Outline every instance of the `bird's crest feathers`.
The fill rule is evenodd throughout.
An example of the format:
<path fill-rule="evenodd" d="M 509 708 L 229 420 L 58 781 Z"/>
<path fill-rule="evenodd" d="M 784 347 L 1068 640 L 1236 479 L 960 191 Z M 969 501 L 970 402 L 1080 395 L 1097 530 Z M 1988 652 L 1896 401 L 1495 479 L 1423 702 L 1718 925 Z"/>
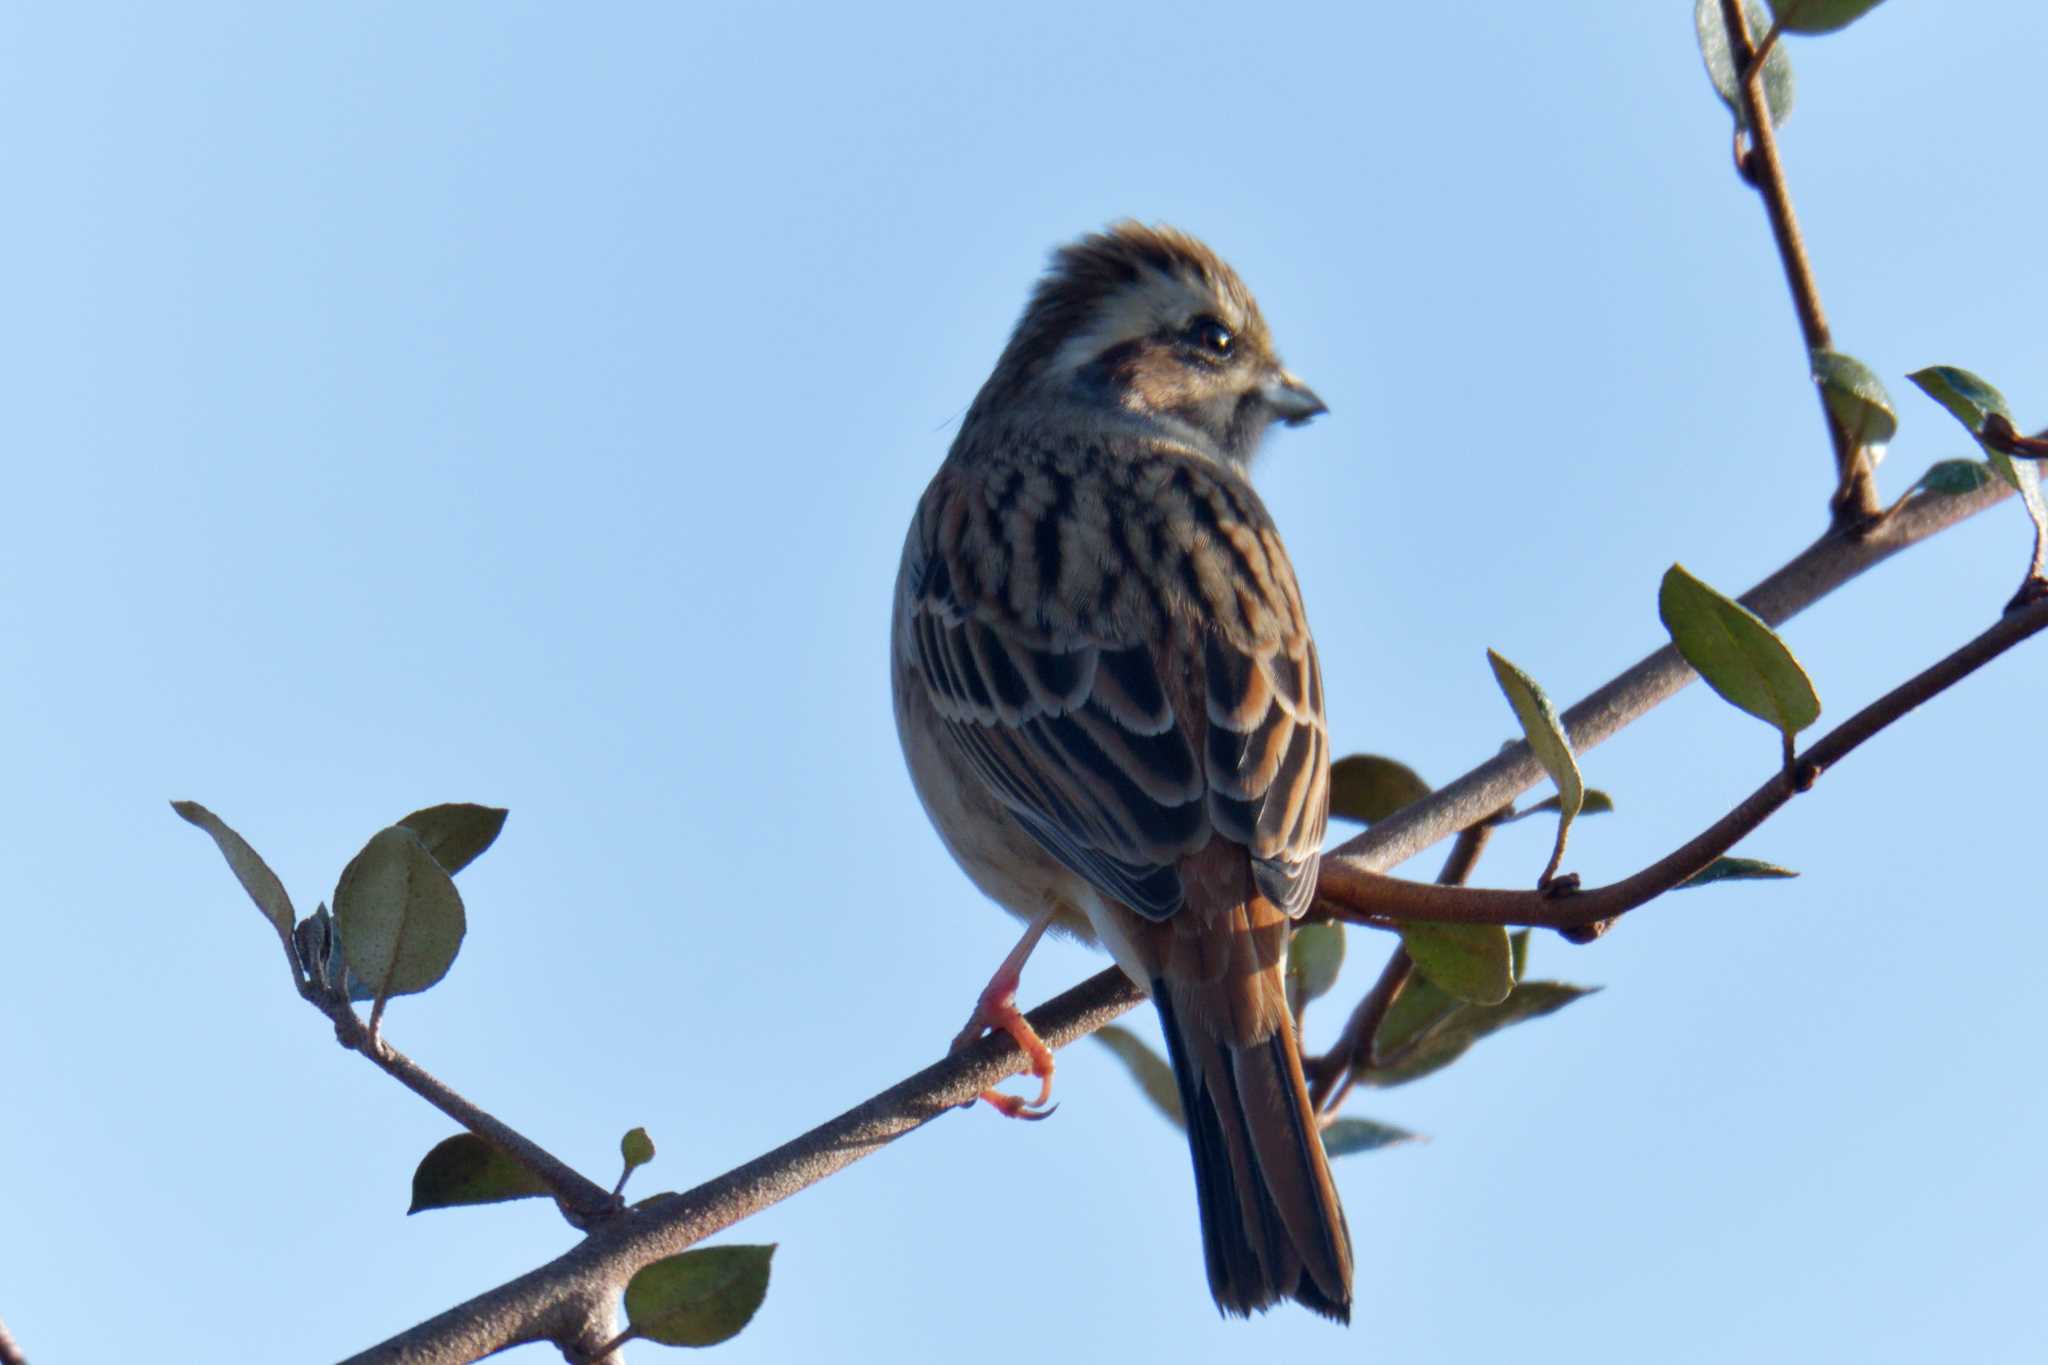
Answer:
<path fill-rule="evenodd" d="M 1125 220 L 1055 250 L 1048 272 L 1040 279 L 996 369 L 1006 387 L 1038 378 L 1067 377 L 1117 343 L 1180 328 L 1201 315 L 1213 316 L 1241 338 L 1265 351 L 1271 344 L 1255 299 L 1234 270 L 1203 243 L 1171 227 Z"/>

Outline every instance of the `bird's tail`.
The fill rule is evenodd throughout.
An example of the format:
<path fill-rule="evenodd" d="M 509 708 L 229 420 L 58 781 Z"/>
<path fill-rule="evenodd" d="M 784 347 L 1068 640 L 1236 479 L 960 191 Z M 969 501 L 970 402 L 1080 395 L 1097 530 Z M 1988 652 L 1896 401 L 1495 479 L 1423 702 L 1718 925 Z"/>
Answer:
<path fill-rule="evenodd" d="M 1292 1021 L 1283 1009 L 1252 1011 L 1270 1021 L 1262 1037 L 1236 1042 L 1218 1036 L 1209 1025 L 1247 1016 L 1244 1012 L 1199 1007 L 1193 997 L 1222 983 L 1179 984 L 1170 976 L 1152 984 L 1182 1102 L 1193 1161 L 1209 1281 L 1215 1301 L 1224 1313 L 1245 1316 L 1290 1298 L 1335 1321 L 1350 1321 L 1352 1263 L 1350 1238 L 1308 1096 Z M 1239 979 L 1237 988 L 1284 994 L 1279 967 L 1269 966 L 1254 983 Z"/>

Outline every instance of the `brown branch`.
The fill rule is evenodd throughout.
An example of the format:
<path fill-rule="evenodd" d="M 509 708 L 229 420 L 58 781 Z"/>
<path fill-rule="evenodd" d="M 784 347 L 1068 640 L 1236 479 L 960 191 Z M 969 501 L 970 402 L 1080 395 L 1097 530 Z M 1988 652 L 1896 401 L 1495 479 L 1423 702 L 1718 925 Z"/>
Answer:
<path fill-rule="evenodd" d="M 1374 1040 L 1389 1010 L 1405 989 L 1415 972 L 1415 964 L 1403 945 L 1392 951 L 1378 978 L 1354 1010 L 1335 1045 L 1324 1055 L 1303 1060 L 1308 1079 L 1311 1105 L 1318 1116 L 1335 1113 L 1342 1106 L 1360 1073 L 1370 1064 Z"/>
<path fill-rule="evenodd" d="M 1916 498 L 1881 527 L 1863 536 L 1840 528 L 1830 530 L 1804 552 L 1741 596 L 1740 601 L 1774 627 L 1890 556 L 2006 498 L 2012 491 L 2001 479 L 1965 495 Z M 1511 802 L 1546 776 L 1524 742 L 1516 741 L 1473 770 L 1334 849 L 1335 857 L 1369 872 L 1389 869 Z M 1696 675 L 1668 644 L 1566 710 L 1562 718 L 1575 750 L 1583 753 L 1608 739 L 1692 681 Z"/>
<path fill-rule="evenodd" d="M 1028 1062 L 1009 1037 L 998 1033 L 942 1060 L 798 1138 L 686 1193 L 656 1196 L 607 1223 L 562 1257 L 419 1325 L 351 1359 L 350 1365 L 393 1362 L 426 1365 L 469 1361 L 518 1343 L 559 1338 L 561 1306 L 614 1296 L 638 1267 L 684 1249 L 810 1186 L 1027 1068 Z M 1087 1035 L 1140 1003 L 1145 996 L 1113 966 L 1030 1012 L 1027 1018 L 1050 1047 L 1059 1048 Z"/>
<path fill-rule="evenodd" d="M 2048 458 L 2048 438 L 2020 436 L 2009 420 L 2002 413 L 1992 412 L 1985 417 L 1981 438 L 1984 442 L 2008 456 L 2039 460 Z"/>
<path fill-rule="evenodd" d="M 1334 1113 L 1344 1102 L 1359 1075 L 1372 1064 L 1374 1042 L 1384 1018 L 1413 975 L 1415 965 L 1403 945 L 1394 949 L 1376 982 L 1354 1010 L 1334 1046 L 1322 1056 L 1304 1059 L 1304 1068 L 1309 1080 L 1311 1101 L 1317 1113 Z M 1467 883 L 1494 831 L 1511 813 L 1504 809 L 1458 835 L 1437 880 L 1438 885 L 1457 886 Z"/>
<path fill-rule="evenodd" d="M 1864 742 L 1920 705 L 2048 626 L 2048 601 L 2038 601 L 2006 613 L 1997 623 L 1948 656 L 1877 699 L 1811 746 L 1789 771 L 1780 770 L 1735 808 L 1684 846 L 1624 880 L 1597 889 L 1562 893 L 1494 891 L 1408 882 L 1363 869 L 1342 859 L 1325 858 L 1318 884 L 1318 905 L 1341 918 L 1378 925 L 1414 920 L 1581 929 L 1598 927 L 1678 886 L 1702 870 Z"/>
<path fill-rule="evenodd" d="M 1792 202 L 1770 112 L 1761 86 L 1766 49 L 1753 46 L 1740 0 L 1720 0 L 1731 60 L 1738 77 L 1738 93 L 1751 149 L 1739 162 L 1744 176 L 1762 198 L 1809 355 L 1832 348 L 1830 332 Z M 1869 521 L 1881 511 L 1872 468 L 1864 450 L 1835 418 L 1824 393 L 1817 394 L 1834 453 L 1838 487 L 1830 506 L 1836 526 L 1852 526 Z"/>
<path fill-rule="evenodd" d="M 581 1230 L 621 1212 L 622 1201 L 532 1141 L 456 1092 L 368 1029 L 343 996 L 317 983 L 301 981 L 301 994 L 332 1021 L 340 1044 L 359 1053 L 469 1131 L 493 1144 L 542 1182 L 554 1196 L 570 1222 Z"/>

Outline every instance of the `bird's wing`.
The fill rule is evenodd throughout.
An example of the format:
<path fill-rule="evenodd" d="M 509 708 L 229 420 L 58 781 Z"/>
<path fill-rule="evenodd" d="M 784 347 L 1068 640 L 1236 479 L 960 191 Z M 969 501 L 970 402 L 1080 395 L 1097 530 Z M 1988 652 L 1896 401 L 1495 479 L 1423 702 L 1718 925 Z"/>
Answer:
<path fill-rule="evenodd" d="M 927 493 L 905 549 L 897 644 L 971 768 L 1041 846 L 1107 897 L 1154 921 L 1170 918 L 1186 900 L 1178 863 L 1220 835 L 1247 849 L 1260 890 L 1292 917 L 1307 909 L 1327 816 L 1328 756 L 1321 679 L 1292 570 L 1269 518 L 1248 485 L 1196 456 L 1170 449 L 1106 459 L 1099 446 L 994 468 L 943 471 Z"/>

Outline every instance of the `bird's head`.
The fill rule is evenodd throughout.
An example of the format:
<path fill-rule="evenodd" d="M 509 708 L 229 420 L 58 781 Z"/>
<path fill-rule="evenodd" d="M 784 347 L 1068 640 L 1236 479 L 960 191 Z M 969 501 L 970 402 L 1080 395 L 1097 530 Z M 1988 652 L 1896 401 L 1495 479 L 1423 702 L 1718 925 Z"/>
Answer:
<path fill-rule="evenodd" d="M 1327 410 L 1316 394 L 1282 367 L 1255 299 L 1234 271 L 1202 243 L 1174 229 L 1125 221 L 1059 249 L 1035 291 L 984 393 L 984 401 L 1068 403 L 1176 419 L 1206 436 L 1224 457 L 1240 464 L 1250 460 L 1266 430 L 1277 420 L 1298 425 Z"/>

